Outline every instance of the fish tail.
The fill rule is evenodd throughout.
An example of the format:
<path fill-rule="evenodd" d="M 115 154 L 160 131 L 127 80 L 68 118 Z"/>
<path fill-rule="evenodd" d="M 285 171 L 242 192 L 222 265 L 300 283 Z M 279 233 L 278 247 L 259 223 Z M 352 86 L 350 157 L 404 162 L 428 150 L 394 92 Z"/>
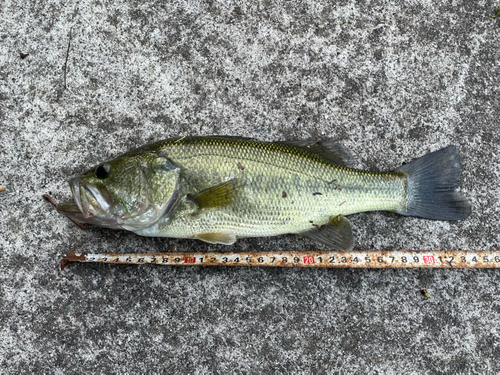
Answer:
<path fill-rule="evenodd" d="M 404 208 L 397 212 L 403 215 L 414 216 L 437 220 L 461 220 L 467 218 L 471 212 L 470 202 L 460 193 L 455 191 L 459 184 L 461 173 L 461 160 L 458 149 L 454 146 L 449 146 L 438 151 L 430 153 L 398 168 L 397 171 L 407 173 L 406 203 Z"/>

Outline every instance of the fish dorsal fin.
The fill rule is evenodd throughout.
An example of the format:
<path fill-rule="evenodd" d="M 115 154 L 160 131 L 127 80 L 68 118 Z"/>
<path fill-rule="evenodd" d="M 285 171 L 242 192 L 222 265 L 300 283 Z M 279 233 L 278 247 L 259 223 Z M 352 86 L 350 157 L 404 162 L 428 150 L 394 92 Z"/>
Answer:
<path fill-rule="evenodd" d="M 339 215 L 332 218 L 328 224 L 320 226 L 316 226 L 309 230 L 298 234 L 299 235 L 328 246 L 334 250 L 341 251 L 348 251 L 352 250 L 354 246 L 352 232 L 350 223 L 343 215 Z"/>
<path fill-rule="evenodd" d="M 205 242 L 213 244 L 219 244 L 230 245 L 236 242 L 236 237 L 234 233 L 230 231 L 226 230 L 221 232 L 215 233 L 203 233 L 196 235 L 196 238 Z"/>
<path fill-rule="evenodd" d="M 198 193 L 194 194 L 188 194 L 187 198 L 198 206 L 198 212 L 208 209 L 215 209 L 220 207 L 224 207 L 230 205 L 234 200 L 237 194 L 236 181 L 234 178 L 225 182 L 208 188 L 203 190 Z"/>
<path fill-rule="evenodd" d="M 317 154 L 334 164 L 341 166 L 349 167 L 355 165 L 355 160 L 347 149 L 332 139 L 322 141 L 308 140 L 288 141 L 280 142 L 286 144 L 296 146 Z"/>

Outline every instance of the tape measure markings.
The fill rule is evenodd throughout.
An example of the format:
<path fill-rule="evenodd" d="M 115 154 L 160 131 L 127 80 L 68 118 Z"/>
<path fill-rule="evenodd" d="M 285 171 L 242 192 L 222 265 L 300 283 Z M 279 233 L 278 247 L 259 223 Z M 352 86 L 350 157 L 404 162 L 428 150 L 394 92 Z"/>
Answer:
<path fill-rule="evenodd" d="M 349 268 L 500 268 L 500 251 L 470 251 L 454 250 L 452 251 L 361 251 L 345 252 L 317 251 L 243 252 L 239 253 L 231 252 L 176 252 L 154 253 L 87 253 L 71 253 L 62 260 L 61 268 L 64 268 L 68 263 L 73 261 L 124 264 L 150 264 L 188 266 L 196 265 L 207 266 L 253 266 L 286 267 Z"/>

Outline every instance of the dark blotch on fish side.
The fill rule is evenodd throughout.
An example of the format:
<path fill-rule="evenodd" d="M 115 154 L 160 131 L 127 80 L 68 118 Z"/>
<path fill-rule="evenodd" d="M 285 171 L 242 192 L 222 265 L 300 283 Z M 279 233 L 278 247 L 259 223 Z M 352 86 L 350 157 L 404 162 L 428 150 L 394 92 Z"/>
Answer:
<path fill-rule="evenodd" d="M 314 191 L 313 196 L 321 195 L 323 194 L 319 192 L 315 192 Z"/>
<path fill-rule="evenodd" d="M 287 196 L 287 194 L 284 190 L 282 193 L 282 198 L 286 198 Z"/>
<path fill-rule="evenodd" d="M 240 170 L 244 170 L 246 168 L 239 162 L 238 161 L 237 166 Z"/>
<path fill-rule="evenodd" d="M 317 230 L 321 230 L 326 226 L 324 225 L 320 225 L 322 226 L 315 224 L 314 223 L 312 220 L 310 222 L 314 228 L 315 227 Z"/>

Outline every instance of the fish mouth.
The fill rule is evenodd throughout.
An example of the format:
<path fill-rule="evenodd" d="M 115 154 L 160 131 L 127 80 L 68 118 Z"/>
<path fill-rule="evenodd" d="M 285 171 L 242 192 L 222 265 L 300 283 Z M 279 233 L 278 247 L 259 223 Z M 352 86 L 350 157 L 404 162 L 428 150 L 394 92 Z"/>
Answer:
<path fill-rule="evenodd" d="M 82 213 L 79 208 L 76 204 L 58 204 L 56 208 L 58 212 L 70 217 L 77 219 L 76 215 L 77 216 L 82 217 Z"/>
<path fill-rule="evenodd" d="M 104 227 L 115 228 L 119 229 L 121 226 L 120 220 L 111 214 L 111 200 L 108 193 L 99 188 L 94 185 L 84 184 L 76 178 L 69 181 L 74 200 L 74 204 L 58 204 L 57 211 L 62 214 L 79 222 Z"/>
<path fill-rule="evenodd" d="M 77 207 L 80 214 L 86 219 L 96 216 L 102 216 L 107 215 L 111 206 L 109 199 L 106 199 L 105 195 L 101 189 L 94 185 L 86 184 L 81 183 L 78 178 L 76 178 L 69 181 L 70 186 L 76 206 L 74 205 L 66 205 L 60 210 L 69 214 L 75 213 Z"/>

